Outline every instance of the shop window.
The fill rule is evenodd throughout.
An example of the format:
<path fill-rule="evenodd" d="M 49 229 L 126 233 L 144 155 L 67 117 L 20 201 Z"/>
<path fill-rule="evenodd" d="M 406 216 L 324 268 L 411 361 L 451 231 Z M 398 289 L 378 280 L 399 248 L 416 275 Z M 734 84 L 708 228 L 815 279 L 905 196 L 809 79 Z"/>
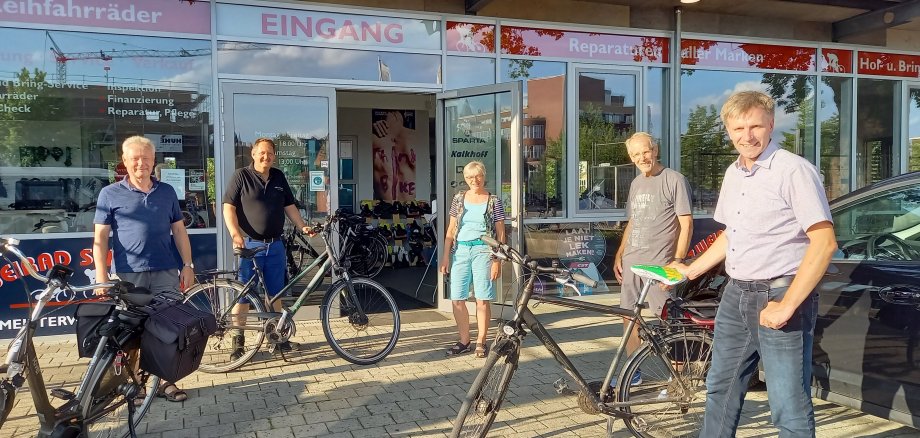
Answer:
<path fill-rule="evenodd" d="M 669 154 L 673 147 L 668 140 L 670 132 L 667 111 L 663 110 L 669 107 L 668 96 L 669 84 L 668 69 L 662 68 L 648 68 L 645 73 L 646 97 L 646 112 L 644 113 L 647 117 L 646 130 L 655 138 L 660 140 L 659 150 L 661 162 L 670 167 L 677 167 L 669 161 Z"/>
<path fill-rule="evenodd" d="M 524 130 L 529 133 L 524 140 L 524 181 L 525 218 L 561 217 L 565 215 L 565 199 L 566 195 L 565 176 L 565 92 L 566 80 L 564 63 L 527 60 L 523 59 L 502 60 L 501 70 L 502 82 L 522 80 L 524 88 Z"/>
<path fill-rule="evenodd" d="M 850 191 L 851 143 L 852 85 L 852 79 L 840 77 L 823 77 L 819 89 L 819 100 L 817 113 L 821 139 L 820 170 L 823 175 L 827 198 L 834 199 Z"/>
<path fill-rule="evenodd" d="M 439 67 L 441 59 L 440 55 L 419 54 L 395 52 L 382 52 L 331 48 L 288 46 L 280 45 L 231 42 L 219 42 L 218 70 L 220 73 L 294 78 L 314 78 L 365 81 L 436 84 L 440 81 Z"/>
<path fill-rule="evenodd" d="M 900 121 L 897 117 L 896 109 L 900 102 L 899 81 L 872 79 L 858 79 L 857 86 L 856 146 L 857 150 L 856 163 L 856 189 L 895 175 L 898 161 L 897 151 L 894 147 L 894 139 L 898 137 Z"/>
<path fill-rule="evenodd" d="M 446 63 L 445 88 L 446 90 L 485 85 L 490 85 L 495 83 L 495 58 L 448 56 Z"/>
<path fill-rule="evenodd" d="M 815 127 L 816 76 L 767 73 L 710 71 L 704 70 L 684 70 L 681 79 L 681 171 L 688 179 L 692 188 L 694 210 L 695 214 L 711 214 L 717 202 L 723 176 L 728 165 L 737 159 L 737 153 L 726 134 L 720 116 L 720 110 L 727 97 L 737 90 L 760 90 L 771 96 L 776 103 L 774 129 L 772 139 L 782 148 L 804 157 L 814 163 L 815 159 Z"/>
<path fill-rule="evenodd" d="M 908 103 L 908 142 L 907 146 L 908 160 L 908 171 L 916 171 L 920 170 L 920 85 L 909 88 Z"/>
<path fill-rule="evenodd" d="M 588 223 L 584 222 L 557 224 L 539 223 L 525 225 L 525 251 L 531 258 L 558 261 L 564 266 L 597 281 L 597 286 L 593 288 L 578 284 L 576 290 L 563 288 L 550 277 L 539 277 L 535 285 L 535 293 L 571 297 L 611 293 L 620 289 L 608 289 L 607 284 L 616 284 L 611 258 L 616 252 L 622 238 L 622 227 L 618 227 L 616 222 L 597 221 Z"/>
<path fill-rule="evenodd" d="M 92 232 L 95 202 L 102 187 L 122 179 L 127 172 L 121 162 L 120 142 L 131 135 L 143 135 L 151 139 L 157 149 L 155 171 L 162 182 L 170 184 L 177 193 L 188 228 L 214 227 L 214 196 L 212 130 L 210 115 L 211 53 L 209 41 L 0 28 L 0 38 L 7 53 L 22 55 L 0 57 L 0 228 L 0 234 Z M 57 55 L 47 48 L 56 47 Z"/>
<path fill-rule="evenodd" d="M 637 75 L 633 73 L 579 72 L 577 80 L 578 98 L 579 192 L 578 211 L 584 212 L 625 208 L 630 183 L 636 174 L 636 168 L 629 160 L 624 141 L 637 130 L 634 121 L 637 98 Z"/>

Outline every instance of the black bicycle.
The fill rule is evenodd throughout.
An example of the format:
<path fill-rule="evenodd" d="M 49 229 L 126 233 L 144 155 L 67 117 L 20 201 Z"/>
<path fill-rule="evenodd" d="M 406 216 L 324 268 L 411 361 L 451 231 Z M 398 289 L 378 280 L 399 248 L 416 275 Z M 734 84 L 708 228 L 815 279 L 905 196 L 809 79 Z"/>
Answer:
<path fill-rule="evenodd" d="M 38 294 L 27 325 L 22 328 L 9 346 L 6 361 L 0 369 L 0 429 L 13 408 L 17 391 L 27 383 L 33 399 L 40 427 L 38 437 L 116 437 L 135 436 L 134 426 L 140 422 L 153 401 L 160 379 L 139 369 L 140 337 L 148 314 L 138 309 L 150 303 L 152 295 L 132 293 L 127 284 L 104 283 L 77 287 L 68 284 L 74 270 L 62 265 L 54 265 L 46 275 L 39 274 L 36 267 L 19 249 L 18 239 L 3 237 L 0 241 L 3 258 L 10 262 L 6 255 L 13 255 L 25 272 L 45 284 L 45 288 Z M 79 294 L 110 286 L 106 295 L 112 301 L 105 303 L 92 303 L 97 311 L 100 324 L 94 332 L 94 343 L 82 347 L 91 352 L 90 361 L 76 391 L 59 388 L 52 389 L 49 394 L 64 401 L 61 406 L 55 407 L 51 404 L 37 357 L 33 337 L 46 305 L 54 299 L 73 299 Z"/>
<path fill-rule="evenodd" d="M 452 431 L 451 437 L 485 437 L 495 419 L 519 362 L 521 345 L 527 329 L 535 335 L 578 386 L 578 405 L 585 412 L 624 420 L 628 429 L 637 437 L 699 437 L 705 403 L 705 377 L 711 364 L 712 350 L 712 337 L 708 328 L 683 317 L 683 312 L 670 310 L 678 318 L 662 320 L 658 325 L 647 322 L 641 317 L 646 297 L 653 280 L 673 286 L 685 279 L 677 270 L 655 266 L 632 266 L 632 271 L 643 278 L 643 287 L 637 304 L 632 310 L 547 295 L 533 296 L 535 281 L 539 275 L 550 276 L 565 287 L 575 289 L 575 281 L 593 287 L 597 282 L 561 267 L 544 267 L 510 247 L 485 236 L 482 240 L 491 246 L 495 257 L 512 262 L 523 269 L 526 281 L 515 302 L 513 317 L 502 324 L 484 365 L 462 403 Z M 537 301 L 629 318 L 625 331 L 627 337 L 637 329 L 643 345 L 629 357 L 620 369 L 619 364 L 625 352 L 625 342 L 619 347 L 603 381 L 587 382 L 528 307 L 531 297 Z M 620 372 L 615 389 L 610 386 L 614 374 L 619 368 Z M 564 380 L 556 381 L 557 390 L 563 391 L 567 385 Z"/>

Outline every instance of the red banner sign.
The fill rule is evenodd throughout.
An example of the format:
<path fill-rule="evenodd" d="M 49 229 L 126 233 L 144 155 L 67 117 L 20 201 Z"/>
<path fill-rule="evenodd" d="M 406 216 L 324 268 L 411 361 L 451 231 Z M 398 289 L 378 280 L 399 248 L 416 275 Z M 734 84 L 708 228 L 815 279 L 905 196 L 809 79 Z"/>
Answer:
<path fill-rule="evenodd" d="M 495 26 L 490 24 L 468 23 L 448 21 L 446 25 L 446 48 L 448 52 L 487 53 L 494 53 L 495 47 Z"/>
<path fill-rule="evenodd" d="M 851 50 L 837 49 L 821 49 L 820 71 L 832 73 L 852 73 L 853 69 L 852 63 L 853 59 L 853 53 Z"/>
<path fill-rule="evenodd" d="M 857 61 L 857 73 L 862 74 L 880 75 L 915 78 L 920 78 L 920 56 L 912 55 L 896 54 L 859 51 Z"/>
<path fill-rule="evenodd" d="M 503 54 L 570 58 L 634 62 L 668 62 L 668 38 L 577 32 L 549 29 L 543 29 L 507 26 L 501 28 L 501 49 Z"/>
<path fill-rule="evenodd" d="M 683 39 L 681 43 L 681 57 L 683 65 L 707 67 L 748 68 L 775 70 L 808 71 L 816 71 L 816 48 L 744 43 L 723 42 L 706 40 Z"/>

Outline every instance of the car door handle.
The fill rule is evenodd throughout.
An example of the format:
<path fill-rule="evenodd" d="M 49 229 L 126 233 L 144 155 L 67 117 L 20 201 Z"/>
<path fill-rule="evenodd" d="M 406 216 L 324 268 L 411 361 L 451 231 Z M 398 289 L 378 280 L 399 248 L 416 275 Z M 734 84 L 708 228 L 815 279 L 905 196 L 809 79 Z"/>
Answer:
<path fill-rule="evenodd" d="M 894 304 L 920 307 L 920 287 L 904 284 L 899 284 L 885 287 L 878 290 L 879 297 L 886 302 Z"/>

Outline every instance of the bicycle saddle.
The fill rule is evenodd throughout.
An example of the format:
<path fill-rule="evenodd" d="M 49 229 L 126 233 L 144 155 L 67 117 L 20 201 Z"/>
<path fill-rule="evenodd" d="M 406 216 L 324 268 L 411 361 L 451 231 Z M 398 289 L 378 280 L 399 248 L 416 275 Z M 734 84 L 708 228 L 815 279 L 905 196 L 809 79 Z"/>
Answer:
<path fill-rule="evenodd" d="M 234 248 L 234 254 L 242 258 L 251 259 L 261 252 L 265 251 L 268 247 L 268 245 L 264 245 L 254 248 Z"/>
<path fill-rule="evenodd" d="M 657 281 L 669 286 L 683 282 L 686 278 L 678 271 L 676 269 L 663 266 L 651 265 L 633 265 L 630 268 L 633 273 L 638 276 L 647 279 Z"/>

